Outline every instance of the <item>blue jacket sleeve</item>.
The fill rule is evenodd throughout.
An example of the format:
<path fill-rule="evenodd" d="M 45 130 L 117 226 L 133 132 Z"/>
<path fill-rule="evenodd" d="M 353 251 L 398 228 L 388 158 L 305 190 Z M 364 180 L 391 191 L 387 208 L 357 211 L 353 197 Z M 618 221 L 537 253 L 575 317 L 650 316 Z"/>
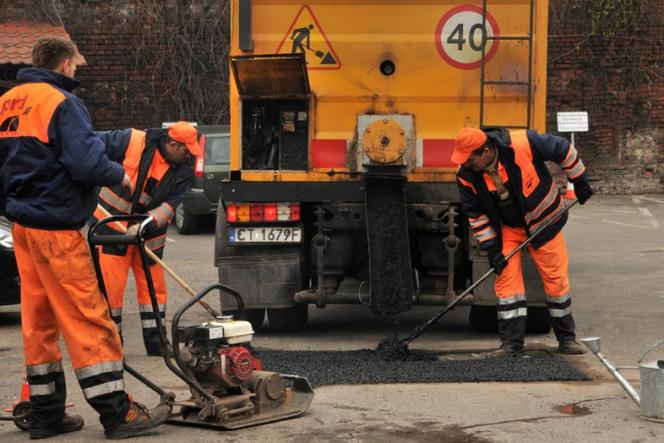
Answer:
<path fill-rule="evenodd" d="M 193 171 L 193 162 L 187 162 L 178 168 L 174 185 L 165 201 L 159 206 L 148 211 L 148 214 L 152 216 L 154 220 L 154 229 L 158 229 L 170 223 L 175 214 L 175 210 L 181 203 L 186 192 L 190 187 L 194 176 Z"/>
<path fill-rule="evenodd" d="M 491 224 L 490 219 L 483 207 L 474 187 L 471 183 L 457 176 L 457 182 L 463 211 L 468 218 L 471 231 L 478 242 L 481 250 L 500 250 L 502 247 L 502 243 L 495 230 Z"/>
<path fill-rule="evenodd" d="M 61 103 L 53 117 L 49 130 L 49 134 L 59 150 L 58 160 L 65 166 L 74 180 L 95 186 L 113 186 L 121 183 L 124 176 L 124 170 L 121 164 L 111 161 L 107 156 L 103 142 L 93 131 L 90 115 L 80 100 L 73 96 L 69 96 Z"/>
<path fill-rule="evenodd" d="M 96 131 L 96 135 L 103 141 L 106 149 L 106 153 L 110 160 L 121 163 L 124 161 L 131 136 L 131 129 L 122 129 L 124 130 L 101 131 Z"/>
<path fill-rule="evenodd" d="M 568 179 L 574 183 L 585 180 L 585 167 L 577 152 L 576 148 L 565 139 L 561 137 L 550 134 L 539 134 L 533 130 L 528 130 L 527 135 L 532 149 L 544 160 L 552 161 L 559 165 L 566 175 Z"/>

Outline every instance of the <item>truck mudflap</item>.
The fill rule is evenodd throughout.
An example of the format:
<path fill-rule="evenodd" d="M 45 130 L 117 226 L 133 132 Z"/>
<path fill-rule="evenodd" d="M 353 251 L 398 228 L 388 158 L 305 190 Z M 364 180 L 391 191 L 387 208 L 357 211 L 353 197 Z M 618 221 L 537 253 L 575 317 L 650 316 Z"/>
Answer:
<path fill-rule="evenodd" d="M 243 294 L 246 309 L 261 308 L 289 308 L 295 305 L 293 294 L 300 291 L 302 283 L 300 257 L 298 253 L 247 256 L 218 257 L 219 279 L 221 283 L 232 287 Z M 235 309 L 235 307 L 224 302 L 223 307 L 227 309 Z"/>
<path fill-rule="evenodd" d="M 405 177 L 390 171 L 378 170 L 366 174 L 366 198 L 365 202 L 366 212 L 367 233 L 369 253 L 370 293 L 370 306 L 373 313 L 392 315 L 407 310 L 412 306 L 414 290 L 410 252 L 405 189 L 407 181 Z"/>

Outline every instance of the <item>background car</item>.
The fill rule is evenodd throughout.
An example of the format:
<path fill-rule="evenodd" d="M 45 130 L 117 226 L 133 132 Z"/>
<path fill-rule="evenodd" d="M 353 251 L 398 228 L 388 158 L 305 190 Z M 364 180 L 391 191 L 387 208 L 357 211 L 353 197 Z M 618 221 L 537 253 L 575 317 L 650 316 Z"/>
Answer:
<path fill-rule="evenodd" d="M 13 245 L 11 230 L 12 223 L 4 217 L 0 216 L 0 305 L 8 305 L 20 303 L 20 283 Z"/>
<path fill-rule="evenodd" d="M 228 174 L 230 159 L 230 139 L 229 126 L 212 125 L 210 126 L 196 126 L 201 136 L 201 145 L 204 150 L 204 157 L 195 159 L 195 177 L 191 187 L 185 196 L 182 203 L 176 208 L 175 223 L 178 232 L 182 234 L 193 234 L 199 232 L 203 221 L 207 219 L 212 220 L 216 213 L 220 192 L 220 182 Z"/>

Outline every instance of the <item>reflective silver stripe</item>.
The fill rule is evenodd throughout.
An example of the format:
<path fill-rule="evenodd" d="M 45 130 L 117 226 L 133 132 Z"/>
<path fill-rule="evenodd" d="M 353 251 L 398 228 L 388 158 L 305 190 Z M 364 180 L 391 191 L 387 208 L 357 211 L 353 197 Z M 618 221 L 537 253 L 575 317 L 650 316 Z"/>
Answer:
<path fill-rule="evenodd" d="M 156 222 L 158 227 L 161 227 L 169 223 L 174 216 L 174 212 L 171 207 L 167 203 L 163 203 L 158 207 L 148 212 L 148 214 L 152 216 Z"/>
<path fill-rule="evenodd" d="M 156 328 L 157 326 L 156 320 L 152 319 L 148 320 L 141 320 L 141 322 L 142 328 L 146 329 L 147 328 Z"/>
<path fill-rule="evenodd" d="M 585 171 L 585 167 L 582 161 L 580 159 L 577 164 L 572 169 L 566 170 L 565 171 L 566 174 L 569 179 L 574 179 L 580 175 Z"/>
<path fill-rule="evenodd" d="M 123 331 L 122 330 L 122 323 L 116 323 L 116 328 L 118 331 L 119 332 Z"/>
<path fill-rule="evenodd" d="M 571 314 L 571 306 L 566 307 L 568 308 L 560 309 L 554 309 L 549 307 L 549 313 L 551 317 L 560 318 Z"/>
<path fill-rule="evenodd" d="M 75 371 L 77 379 L 81 380 L 104 373 L 119 371 L 123 369 L 123 362 L 120 360 L 116 361 L 108 361 L 93 365 L 82 368 L 76 369 Z"/>
<path fill-rule="evenodd" d="M 561 304 L 566 302 L 572 297 L 568 294 L 566 294 L 561 296 L 555 297 L 547 295 L 545 300 L 549 303 L 556 303 Z"/>
<path fill-rule="evenodd" d="M 527 316 L 527 308 L 523 307 L 507 311 L 498 311 L 498 318 L 502 320 L 506 320 L 521 317 Z"/>
<path fill-rule="evenodd" d="M 29 384 L 30 392 L 30 396 L 40 396 L 54 394 L 56 390 L 55 389 L 55 382 L 51 382 L 47 384 Z"/>
<path fill-rule="evenodd" d="M 495 237 L 496 235 L 495 230 L 490 226 L 489 226 L 481 231 L 474 234 L 476 238 L 479 242 L 483 242 Z"/>
<path fill-rule="evenodd" d="M 474 229 L 480 227 L 485 224 L 489 222 L 489 220 L 488 216 L 484 215 L 481 216 L 475 219 L 469 218 L 469 222 L 470 226 Z"/>
<path fill-rule="evenodd" d="M 526 214 L 525 218 L 527 223 L 529 223 L 534 220 L 541 216 L 541 214 L 553 204 L 558 194 L 558 188 L 553 181 L 548 193 L 536 208 Z"/>
<path fill-rule="evenodd" d="M 35 376 L 44 375 L 52 373 L 63 372 L 62 365 L 61 361 L 52 362 L 36 365 L 31 365 L 26 367 L 26 371 L 28 376 Z"/>
<path fill-rule="evenodd" d="M 124 384 L 124 380 L 117 380 L 93 386 L 83 389 L 84 394 L 87 400 L 96 397 L 118 391 L 123 391 L 125 386 Z"/>
<path fill-rule="evenodd" d="M 122 315 L 122 308 L 117 308 L 119 309 L 112 309 L 110 310 L 111 316 L 118 317 Z"/>
<path fill-rule="evenodd" d="M 163 235 L 156 238 L 149 240 L 145 241 L 145 246 L 153 250 L 159 249 L 165 245 L 165 239 L 166 237 L 167 236 Z"/>
<path fill-rule="evenodd" d="M 139 308 L 140 312 L 148 312 L 152 313 L 153 312 L 151 303 L 148 305 L 139 305 Z M 166 305 L 164 304 L 158 304 L 159 309 L 160 313 L 164 314 Z"/>
<path fill-rule="evenodd" d="M 578 151 L 576 149 L 573 145 L 570 145 L 569 148 L 568 153 L 565 159 L 560 165 L 561 168 L 567 168 L 573 164 L 576 160 L 578 155 Z"/>
<path fill-rule="evenodd" d="M 129 213 L 131 208 L 131 202 L 125 200 L 111 191 L 108 187 L 103 187 L 99 194 L 99 197 L 104 200 L 114 208 L 125 213 Z"/>
<path fill-rule="evenodd" d="M 526 300 L 526 298 L 525 294 L 516 294 L 510 297 L 502 297 L 498 298 L 497 303 L 500 305 L 505 305 L 512 304 L 517 302 Z"/>
<path fill-rule="evenodd" d="M 564 202 L 562 198 L 561 198 L 559 203 L 557 207 L 546 217 L 538 222 L 531 225 L 530 227 L 531 231 L 532 231 L 536 230 L 539 226 L 548 221 L 552 216 L 556 216 L 564 205 Z M 560 216 L 556 217 L 560 219 Z"/>

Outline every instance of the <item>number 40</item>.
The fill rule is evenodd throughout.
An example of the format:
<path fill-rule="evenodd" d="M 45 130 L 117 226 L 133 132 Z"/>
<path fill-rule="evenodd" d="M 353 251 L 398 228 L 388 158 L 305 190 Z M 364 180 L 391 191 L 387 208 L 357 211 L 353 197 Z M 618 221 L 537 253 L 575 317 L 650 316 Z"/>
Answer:
<path fill-rule="evenodd" d="M 468 35 L 468 43 L 471 49 L 475 51 L 481 51 L 486 42 L 486 28 L 480 23 L 476 23 L 470 27 Z M 446 43 L 452 44 L 456 44 L 459 51 L 463 51 L 463 47 L 467 40 L 464 37 L 464 24 L 460 22 L 454 29 L 448 38 Z M 481 34 L 479 45 L 476 43 L 475 34 L 479 30 Z"/>

